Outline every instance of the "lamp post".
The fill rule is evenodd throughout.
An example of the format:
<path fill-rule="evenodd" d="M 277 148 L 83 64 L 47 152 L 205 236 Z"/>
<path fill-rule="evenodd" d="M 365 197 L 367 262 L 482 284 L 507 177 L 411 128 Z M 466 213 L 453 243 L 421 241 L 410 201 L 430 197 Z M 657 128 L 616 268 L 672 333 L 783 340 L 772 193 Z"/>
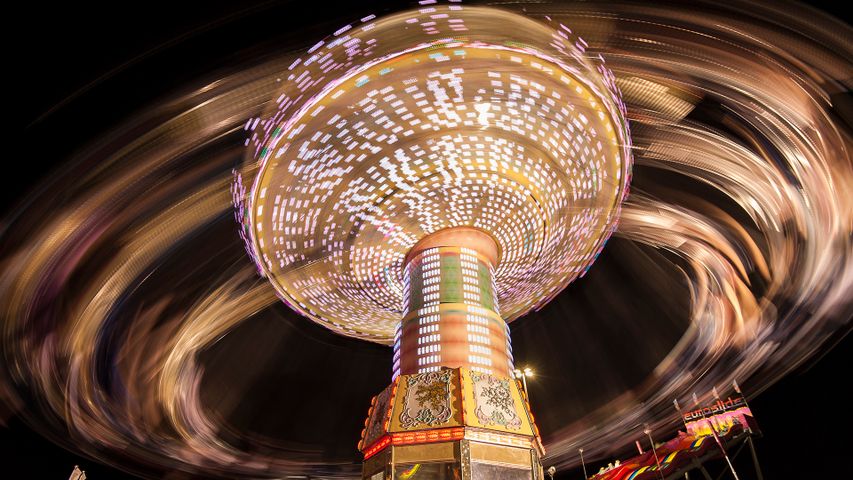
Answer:
<path fill-rule="evenodd" d="M 661 480 L 664 480 L 663 472 L 662 472 L 659 458 L 657 454 L 655 446 L 654 441 L 651 435 L 651 429 L 648 424 L 644 424 L 644 428 L 643 432 L 648 436 L 657 467 L 659 476 L 660 476 Z"/>
<path fill-rule="evenodd" d="M 529 402 L 529 395 L 526 380 L 527 377 L 533 377 L 534 373 L 532 369 L 528 367 L 521 369 L 515 369 L 513 372 L 514 377 L 517 379 L 521 378 L 522 382 L 523 388 L 525 395 Z"/>

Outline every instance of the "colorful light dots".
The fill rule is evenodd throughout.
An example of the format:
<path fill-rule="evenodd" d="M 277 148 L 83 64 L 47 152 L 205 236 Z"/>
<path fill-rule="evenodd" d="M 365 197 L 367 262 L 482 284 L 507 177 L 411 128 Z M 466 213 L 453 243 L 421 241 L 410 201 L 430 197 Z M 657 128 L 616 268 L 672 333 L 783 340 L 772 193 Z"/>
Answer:
<path fill-rule="evenodd" d="M 576 41 L 565 32 L 511 13 L 486 8 L 438 5 L 336 32 L 335 38 L 316 44 L 305 61 L 294 61 L 275 107 L 263 120 L 253 123 L 253 147 L 260 169 L 242 202 L 249 207 L 247 243 L 276 290 L 305 315 L 345 334 L 391 344 L 405 303 L 403 257 L 425 235 L 449 227 L 472 226 L 490 233 L 501 247 L 502 257 L 494 272 L 494 290 L 508 322 L 541 304 L 585 270 L 596 254 L 601 238 L 610 233 L 627 185 L 621 172 L 630 168 L 630 145 L 623 107 L 608 72 L 579 53 Z M 416 23 L 424 29 L 404 29 Z"/>

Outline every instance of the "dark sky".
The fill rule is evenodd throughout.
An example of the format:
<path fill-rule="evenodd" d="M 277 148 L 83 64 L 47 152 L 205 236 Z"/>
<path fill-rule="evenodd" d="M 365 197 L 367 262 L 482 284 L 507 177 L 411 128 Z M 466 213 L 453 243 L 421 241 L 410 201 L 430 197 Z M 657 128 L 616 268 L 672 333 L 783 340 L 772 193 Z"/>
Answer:
<path fill-rule="evenodd" d="M 9 17 L 26 26 L 27 37 L 19 37 L 8 49 L 13 54 L 8 118 L 18 127 L 12 138 L 29 160 L 15 163 L 22 171 L 4 185 L 3 207 L 12 207 L 62 160 L 77 152 L 90 141 L 148 103 L 241 64 L 244 58 L 263 55 L 272 47 L 299 50 L 341 25 L 368 13 L 382 13 L 400 2 L 371 2 L 369 8 L 358 2 L 192 2 L 117 3 L 110 6 L 81 6 L 67 2 L 51 7 L 31 1 Z M 534 366 L 543 375 L 531 385 L 531 395 L 541 426 L 560 426 L 583 410 L 606 400 L 611 392 L 583 387 L 594 383 L 602 370 L 619 368 L 623 383 L 639 382 L 661 353 L 673 345 L 685 326 L 686 290 L 658 253 L 623 240 L 613 240 L 585 279 L 571 286 L 548 307 L 513 324 L 513 344 L 516 358 Z M 842 413 L 849 399 L 846 370 L 851 364 L 851 341 L 848 337 L 821 359 L 789 376 L 751 402 L 766 437 L 757 443 L 767 479 L 813 478 L 834 473 L 839 461 L 848 455 L 851 420 Z M 309 431 L 313 421 L 347 424 L 330 450 L 354 447 L 370 395 L 385 387 L 390 371 L 390 349 L 339 337 L 301 319 L 281 305 L 241 327 L 208 353 L 208 363 L 227 370 L 229 355 L 246 351 L 260 330 L 280 351 L 299 352 L 304 364 L 313 364 L 321 372 L 333 372 L 341 363 L 356 364 L 375 372 L 361 378 L 339 397 L 326 397 L 325 411 L 336 410 L 339 418 L 314 418 L 309 408 L 299 415 L 306 425 L 288 425 L 289 431 Z M 60 448 L 29 429 L 18 417 L 0 418 L 0 438 L 3 473 L 28 472 L 24 478 L 65 479 L 75 464 L 82 465 L 91 480 L 137 478 Z M 624 325 L 624 317 L 657 318 L 658 334 L 641 344 L 637 361 L 587 365 L 570 360 L 589 357 L 585 350 L 638 348 L 632 338 L 643 336 L 641 324 Z M 265 397 L 269 411 L 287 400 L 265 386 L 293 381 L 300 390 L 316 391 L 322 384 L 288 369 L 282 357 L 283 368 L 263 370 L 248 391 Z M 230 411 L 231 421 L 259 434 L 274 435 L 283 428 L 274 418 L 257 419 L 250 411 Z M 618 282 L 631 286 L 633 296 L 612 294 L 623 301 L 602 301 L 601 291 Z M 577 365 L 575 372 L 548 372 L 554 350 L 565 350 L 562 364 Z M 558 333 L 547 319 L 564 315 L 599 319 L 594 322 L 562 324 Z M 228 236 L 234 226 L 225 221 L 212 227 L 220 236 Z M 597 340 L 567 345 L 554 342 L 554 338 L 592 338 Z M 642 281 L 648 271 L 657 269 L 658 285 Z M 567 395 L 586 399 L 561 408 L 543 408 L 566 403 Z M 558 473 L 559 478 L 582 478 L 578 471 Z M 206 385 L 208 395 L 215 396 L 218 387 L 214 380 Z M 340 402 L 351 402 L 351 407 L 339 408 Z M 640 301 L 648 298 L 661 299 L 655 303 Z M 233 255 L 241 254 L 235 242 Z"/>

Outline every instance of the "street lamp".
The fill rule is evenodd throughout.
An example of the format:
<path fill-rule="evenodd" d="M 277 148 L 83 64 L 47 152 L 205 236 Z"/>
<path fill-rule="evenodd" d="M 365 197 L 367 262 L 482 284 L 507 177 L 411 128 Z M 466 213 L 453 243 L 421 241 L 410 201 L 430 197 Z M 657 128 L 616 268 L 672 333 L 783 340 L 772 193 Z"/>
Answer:
<path fill-rule="evenodd" d="M 656 450 L 654 441 L 651 435 L 651 429 L 648 423 L 644 424 L 644 428 L 643 432 L 648 436 L 657 467 L 659 476 L 660 476 L 661 480 L 665 480 L 664 479 L 663 473 L 661 469 L 661 465 Z"/>
<path fill-rule="evenodd" d="M 513 372 L 513 376 L 517 379 L 521 378 L 525 396 L 529 399 L 529 395 L 526 382 L 526 378 L 530 377 L 532 378 L 534 374 L 533 369 L 526 367 L 522 369 L 515 369 Z"/>

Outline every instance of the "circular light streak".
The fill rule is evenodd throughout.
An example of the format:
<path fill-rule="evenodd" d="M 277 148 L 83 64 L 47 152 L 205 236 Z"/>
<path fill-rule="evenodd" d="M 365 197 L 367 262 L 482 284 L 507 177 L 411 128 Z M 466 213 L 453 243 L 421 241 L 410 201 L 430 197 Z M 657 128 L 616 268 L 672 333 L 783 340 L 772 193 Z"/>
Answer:
<path fill-rule="evenodd" d="M 796 4 L 733 2 L 724 4 L 550 3 L 512 4 L 537 19 L 549 16 L 582 32 L 592 52 L 603 52 L 628 105 L 637 171 L 634 194 L 623 204 L 618 236 L 662 251 L 681 270 L 690 293 L 689 325 L 672 353 L 663 358 L 641 385 L 614 392 L 614 399 L 592 413 L 568 397 L 548 406 L 577 411 L 576 423 L 542 425 L 550 463 L 562 469 L 577 463 L 580 445 L 588 462 L 611 454 L 612 446 L 632 443 L 644 422 L 656 431 L 679 426 L 671 411 L 673 397 L 706 392 L 737 379 L 750 398 L 821 352 L 849 330 L 853 282 L 851 130 L 840 105 L 851 86 L 850 26 Z M 229 422 L 203 393 L 204 382 L 229 381 L 216 395 L 243 404 L 251 402 L 244 383 L 258 364 L 241 357 L 228 359 L 241 370 L 228 376 L 207 364 L 203 353 L 279 301 L 273 289 L 246 263 L 227 217 L 233 213 L 232 194 L 243 199 L 242 184 L 232 184 L 234 160 L 244 153 L 245 131 L 261 124 L 247 118 L 269 110 L 293 57 L 286 53 L 199 83 L 121 124 L 71 159 L 3 219 L 0 278 L 2 398 L 35 429 L 74 450 L 158 478 L 167 470 L 190 471 L 206 478 L 273 478 L 304 474 L 333 478 L 358 475 L 358 457 L 329 452 L 327 439 L 295 445 L 262 438 Z M 540 365 L 536 374 L 565 381 L 563 365 Z M 288 350 L 288 366 L 314 373 L 315 367 Z M 369 374 L 347 369 L 346 382 L 362 384 Z M 620 385 L 616 375 L 603 375 L 601 384 Z M 373 380 L 384 384 L 388 373 L 377 371 Z M 256 175 L 248 166 L 238 173 L 247 179 Z M 478 117 L 486 110 L 483 103 L 472 106 Z M 576 338 L 553 338 L 554 343 L 569 344 Z"/>

